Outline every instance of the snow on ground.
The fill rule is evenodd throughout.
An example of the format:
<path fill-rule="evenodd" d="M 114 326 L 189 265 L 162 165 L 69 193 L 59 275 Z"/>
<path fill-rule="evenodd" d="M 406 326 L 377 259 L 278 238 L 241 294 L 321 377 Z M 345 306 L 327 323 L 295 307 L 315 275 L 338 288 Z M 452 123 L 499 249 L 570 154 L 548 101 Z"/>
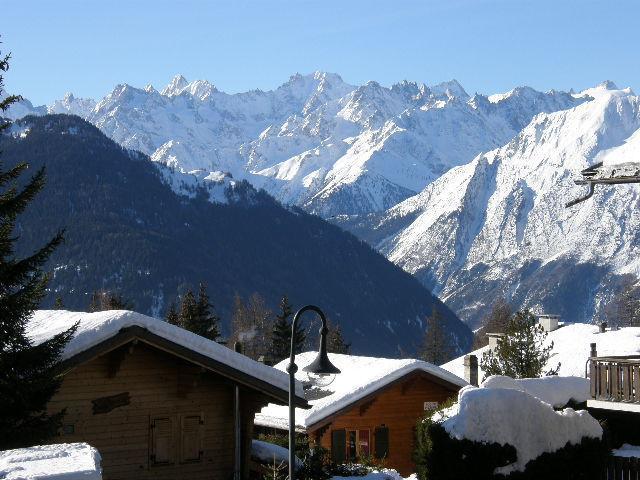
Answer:
<path fill-rule="evenodd" d="M 495 472 L 506 474 L 513 471 L 522 471 L 527 463 L 546 452 L 554 452 L 569 443 L 579 444 L 583 437 L 602 438 L 602 429 L 598 422 L 585 410 L 578 411 L 568 408 L 556 412 L 551 405 L 520 390 L 497 388 L 478 388 L 469 386 L 462 389 L 459 393 L 457 408 L 448 409 L 447 417 L 441 424 L 452 438 L 491 443 L 510 444 L 517 449 L 517 461 L 499 469 Z"/>
<path fill-rule="evenodd" d="M 251 456 L 263 463 L 267 463 L 271 464 L 275 462 L 277 464 L 284 463 L 288 465 L 289 460 L 288 459 L 289 450 L 288 449 L 272 443 L 254 439 L 252 442 Z M 302 464 L 301 460 L 296 457 L 296 465 L 298 466 Z"/>
<path fill-rule="evenodd" d="M 306 397 L 312 408 L 308 410 L 296 409 L 296 429 L 302 430 L 341 409 L 376 391 L 383 386 L 414 371 L 424 371 L 458 386 L 467 385 L 464 380 L 430 363 L 414 359 L 392 359 L 336 354 L 329 354 L 329 359 L 341 372 L 330 385 L 321 389 L 307 390 Z M 284 429 L 288 428 L 288 407 L 270 404 L 255 416 L 255 424 L 258 425 Z M 306 352 L 296 356 L 296 363 L 299 367 L 295 377 L 304 383 L 309 381 L 307 374 L 302 369 L 316 358 L 318 352 Z M 284 371 L 290 360 L 286 359 L 276 365 L 276 369 Z"/>
<path fill-rule="evenodd" d="M 554 343 L 552 354 L 547 367 L 555 367 L 560 361 L 561 365 L 558 374 L 562 376 L 585 376 L 585 366 L 590 354 L 590 343 L 596 343 L 597 352 L 599 356 L 631 355 L 640 355 L 640 327 L 627 327 L 616 330 L 609 329 L 603 333 L 599 333 L 599 327 L 595 325 L 572 323 L 568 323 L 549 333 L 546 341 Z M 464 376 L 463 355 L 443 365 L 442 368 L 459 376 Z M 487 346 L 469 353 L 476 355 L 480 363 L 483 353 L 488 350 Z M 483 379 L 483 373 L 480 369 L 479 378 Z"/>
<path fill-rule="evenodd" d="M 587 401 L 590 396 L 590 383 L 589 379 L 582 377 L 571 377 L 551 376 L 540 378 L 514 379 L 509 376 L 489 376 L 482 384 L 480 388 L 498 388 L 518 390 L 526 393 L 547 403 L 556 408 L 563 407 L 571 400 L 580 403 Z"/>
<path fill-rule="evenodd" d="M 374 471 L 364 476 L 354 477 L 348 477 L 336 476 L 332 477 L 332 480 L 388 480 L 417 480 L 416 474 L 413 474 L 408 477 L 403 477 L 396 471 L 392 469 L 382 469 L 379 471 Z"/>
<path fill-rule="evenodd" d="M 620 448 L 612 450 L 612 455 L 618 457 L 629 457 L 640 458 L 640 446 L 633 445 L 627 444 L 623 444 Z"/>
<path fill-rule="evenodd" d="M 96 449 L 85 443 L 72 443 L 30 447 L 4 451 L 0 451 L 0 478 L 5 480 L 100 480 L 102 476 L 100 454 Z"/>
<path fill-rule="evenodd" d="M 40 310 L 35 312 L 27 325 L 27 334 L 34 344 L 39 344 L 66 330 L 78 322 L 79 326 L 73 337 L 67 345 L 62 355 L 62 359 L 68 359 L 81 352 L 86 350 L 119 333 L 121 329 L 134 326 L 139 326 L 158 336 L 213 359 L 288 392 L 288 374 L 255 361 L 222 345 L 161 320 L 135 312 L 122 310 L 115 310 L 91 313 L 60 310 Z M 302 384 L 296 383 L 296 393 L 299 397 L 303 395 Z"/>

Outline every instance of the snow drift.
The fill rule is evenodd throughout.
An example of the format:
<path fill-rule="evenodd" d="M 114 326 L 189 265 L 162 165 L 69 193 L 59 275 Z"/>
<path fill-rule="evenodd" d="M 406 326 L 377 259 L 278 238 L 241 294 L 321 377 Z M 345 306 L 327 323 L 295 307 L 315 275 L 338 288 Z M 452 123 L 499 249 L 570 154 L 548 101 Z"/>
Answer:
<path fill-rule="evenodd" d="M 5 480 L 102 480 L 101 457 L 96 449 L 85 443 L 70 443 L 15 449 L 0 452 L 0 478 Z"/>
<path fill-rule="evenodd" d="M 442 426 L 451 437 L 460 440 L 464 439 L 485 443 L 497 443 L 501 445 L 511 444 L 517 450 L 517 460 L 496 472 L 506 474 L 513 471 L 523 471 L 527 463 L 546 452 L 553 452 L 562 448 L 567 444 L 579 444 L 584 437 L 601 439 L 603 431 L 598 422 L 585 411 L 576 411 L 570 408 L 556 412 L 551 405 L 520 390 L 500 388 L 477 388 L 468 386 L 460 391 L 457 405 L 443 414 L 449 417 L 442 422 Z"/>

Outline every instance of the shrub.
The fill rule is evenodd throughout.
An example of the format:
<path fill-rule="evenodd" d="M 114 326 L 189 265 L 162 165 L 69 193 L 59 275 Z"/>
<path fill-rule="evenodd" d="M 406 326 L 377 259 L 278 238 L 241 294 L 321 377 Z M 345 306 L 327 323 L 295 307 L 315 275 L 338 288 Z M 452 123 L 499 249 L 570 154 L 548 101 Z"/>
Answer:
<path fill-rule="evenodd" d="M 464 480 L 468 479 L 479 480 L 578 480 L 599 479 L 609 453 L 609 448 L 605 440 L 585 438 L 577 445 L 568 444 L 552 453 L 545 453 L 527 463 L 523 472 L 513 472 L 508 475 L 496 474 L 495 470 L 517 460 L 517 450 L 511 445 L 491 444 L 451 438 L 442 425 L 431 420 L 431 414 L 418 423 L 416 431 L 416 448 L 414 458 L 417 468 L 416 472 L 420 480 Z"/>

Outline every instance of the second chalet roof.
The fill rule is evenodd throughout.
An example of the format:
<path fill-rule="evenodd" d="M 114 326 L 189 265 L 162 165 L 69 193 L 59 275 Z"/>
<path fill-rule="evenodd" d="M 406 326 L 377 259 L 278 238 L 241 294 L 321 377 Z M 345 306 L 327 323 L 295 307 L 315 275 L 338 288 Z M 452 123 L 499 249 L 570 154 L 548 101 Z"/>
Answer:
<path fill-rule="evenodd" d="M 66 330 L 78 322 L 78 328 L 62 354 L 62 360 L 70 362 L 120 336 L 125 340 L 130 337 L 139 336 L 153 344 L 161 343 L 170 351 L 182 350 L 186 357 L 214 370 L 223 370 L 229 376 L 252 387 L 260 389 L 286 403 L 288 394 L 288 375 L 284 372 L 255 361 L 222 345 L 164 321 L 135 312 L 122 310 L 114 310 L 91 313 L 60 310 L 40 310 L 35 312 L 29 321 L 26 328 L 27 335 L 34 344 L 39 344 Z M 302 384 L 296 382 L 296 395 L 298 404 L 304 405 Z"/>
<path fill-rule="evenodd" d="M 326 418 L 365 398 L 391 383 L 413 372 L 423 372 L 437 378 L 441 381 L 459 387 L 468 385 L 463 379 L 433 364 L 415 359 L 393 359 L 337 354 L 329 354 L 329 359 L 341 372 L 330 385 L 321 389 L 315 388 L 308 388 L 305 395 L 312 408 L 308 410 L 296 409 L 296 428 L 301 431 L 320 422 Z M 287 407 L 270 404 L 255 416 L 255 425 L 284 429 L 288 428 L 288 412 Z M 296 375 L 297 379 L 308 385 L 308 376 L 302 369 L 316 358 L 317 352 L 305 352 L 296 356 L 296 363 L 299 367 Z M 284 371 L 290 360 L 286 359 L 276 365 L 275 368 Z"/>
<path fill-rule="evenodd" d="M 553 341 L 553 346 L 547 368 L 553 368 L 560 362 L 559 376 L 584 376 L 586 363 L 590 355 L 590 344 L 595 342 L 598 356 L 611 356 L 640 355 L 640 327 L 626 327 L 615 330 L 609 328 L 601 334 L 597 325 L 581 323 L 564 323 L 557 329 L 548 333 L 546 340 L 547 346 Z M 464 375 L 464 356 L 461 356 L 441 366 L 446 370 L 459 375 Z M 490 348 L 486 346 L 469 353 L 477 356 L 480 361 L 484 352 Z M 480 369 L 480 380 L 484 374 Z"/>

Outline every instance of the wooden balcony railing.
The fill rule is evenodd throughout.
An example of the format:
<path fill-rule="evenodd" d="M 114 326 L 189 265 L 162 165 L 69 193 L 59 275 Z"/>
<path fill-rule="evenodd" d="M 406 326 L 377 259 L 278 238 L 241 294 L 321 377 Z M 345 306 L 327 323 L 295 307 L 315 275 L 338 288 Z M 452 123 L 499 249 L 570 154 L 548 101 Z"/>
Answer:
<path fill-rule="evenodd" d="M 640 356 L 621 356 L 619 357 L 593 357 L 589 359 L 589 371 L 591 391 L 591 397 L 596 400 L 601 400 L 617 402 L 640 403 Z"/>

